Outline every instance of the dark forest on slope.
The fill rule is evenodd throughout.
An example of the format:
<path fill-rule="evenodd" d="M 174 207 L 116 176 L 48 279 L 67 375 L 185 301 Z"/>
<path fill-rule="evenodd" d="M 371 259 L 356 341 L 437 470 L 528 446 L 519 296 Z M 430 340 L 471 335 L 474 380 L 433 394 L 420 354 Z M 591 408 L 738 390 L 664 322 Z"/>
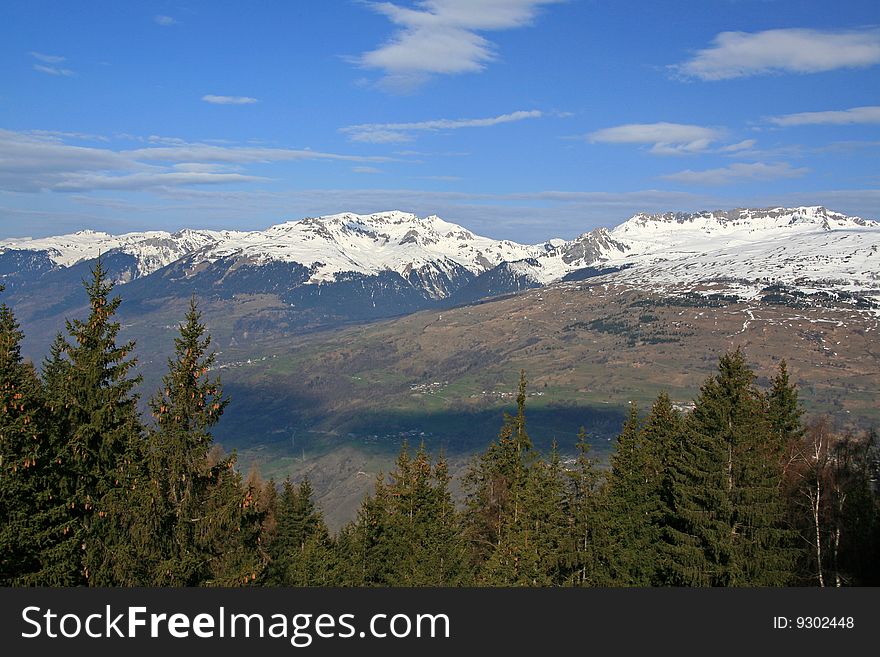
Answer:
<path fill-rule="evenodd" d="M 739 349 L 725 354 L 701 388 L 693 410 L 683 416 L 662 392 L 643 414 L 633 404 L 607 471 L 598 467 L 582 430 L 574 458 L 563 461 L 555 446 L 542 455 L 528 429 L 526 373 L 520 375 L 516 413 L 502 417 L 500 430 L 467 471 L 465 504 L 457 508 L 449 489 L 450 479 L 445 458 L 403 445 L 393 472 L 379 478 L 354 519 L 334 535 L 328 531 L 308 480 L 278 483 L 238 472 L 235 455 L 224 455 L 211 436 L 229 400 L 210 371 L 215 355 L 194 299 L 181 325 L 161 386 L 149 399 L 150 422 L 138 414 L 134 343 L 119 344 L 118 304 L 99 261 L 86 288 L 91 308 L 87 318 L 70 320 L 39 369 L 21 357 L 22 333 L 10 308 L 3 304 L 0 319 L 0 582 L 10 586 L 199 586 L 281 585 L 292 586 L 693 586 L 876 585 L 880 579 L 876 557 L 880 543 L 877 488 L 878 456 L 874 432 L 838 433 L 820 419 L 806 423 L 784 361 L 764 389 Z"/>

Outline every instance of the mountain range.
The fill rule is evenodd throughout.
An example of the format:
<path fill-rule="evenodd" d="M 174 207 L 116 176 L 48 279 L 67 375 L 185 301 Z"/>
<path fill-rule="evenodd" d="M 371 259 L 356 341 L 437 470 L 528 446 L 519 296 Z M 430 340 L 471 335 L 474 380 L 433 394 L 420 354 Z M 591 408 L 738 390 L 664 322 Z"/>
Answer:
<path fill-rule="evenodd" d="M 398 315 L 431 307 L 456 305 L 567 280 L 577 280 L 602 275 L 610 282 L 655 289 L 671 286 L 697 291 L 710 284 L 714 291 L 751 299 L 771 286 L 808 294 L 843 295 L 867 307 L 880 303 L 880 224 L 815 206 L 688 213 L 638 214 L 612 229 L 599 228 L 569 241 L 558 239 L 532 245 L 487 238 L 435 216 L 421 217 L 398 211 L 361 215 L 348 213 L 284 222 L 262 231 L 183 230 L 175 233 L 153 231 L 115 235 L 87 230 L 61 236 L 35 239 L 17 238 L 0 240 L 0 276 L 12 297 L 39 297 L 44 304 L 60 305 L 100 254 L 115 281 L 126 286 L 124 297 L 131 303 L 185 296 L 228 299 L 237 294 L 277 294 L 289 310 L 289 320 L 293 326 L 318 327 Z"/>

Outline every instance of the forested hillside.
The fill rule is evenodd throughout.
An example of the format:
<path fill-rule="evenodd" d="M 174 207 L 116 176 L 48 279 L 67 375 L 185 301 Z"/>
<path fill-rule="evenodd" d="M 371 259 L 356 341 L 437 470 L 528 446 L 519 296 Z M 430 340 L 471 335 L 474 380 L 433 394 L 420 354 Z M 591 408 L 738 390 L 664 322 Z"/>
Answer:
<path fill-rule="evenodd" d="M 631 408 L 607 470 L 597 466 L 582 430 L 574 459 L 562 459 L 556 446 L 542 455 L 530 435 L 526 405 L 528 380 L 521 372 L 515 414 L 503 416 L 497 436 L 484 436 L 485 450 L 474 460 L 466 476 L 464 505 L 454 503 L 444 456 L 403 445 L 394 470 L 379 478 L 354 519 L 333 536 L 314 503 L 310 481 L 263 481 L 255 471 L 245 477 L 236 469 L 236 455 L 224 455 L 211 436 L 229 400 L 211 369 L 214 352 L 194 298 L 181 324 L 162 384 L 149 400 L 150 419 L 138 415 L 135 344 L 119 342 L 118 304 L 99 259 L 86 286 L 91 310 L 86 318 L 69 320 L 40 368 L 21 358 L 22 333 L 10 307 L 0 309 L 0 580 L 4 585 L 93 586 L 692 586 L 877 585 L 880 536 L 877 487 L 878 457 L 875 434 L 838 432 L 820 418 L 806 422 L 784 360 L 763 389 L 741 350 L 726 353 L 702 386 L 692 411 L 682 415 L 662 392 L 648 409 Z"/>

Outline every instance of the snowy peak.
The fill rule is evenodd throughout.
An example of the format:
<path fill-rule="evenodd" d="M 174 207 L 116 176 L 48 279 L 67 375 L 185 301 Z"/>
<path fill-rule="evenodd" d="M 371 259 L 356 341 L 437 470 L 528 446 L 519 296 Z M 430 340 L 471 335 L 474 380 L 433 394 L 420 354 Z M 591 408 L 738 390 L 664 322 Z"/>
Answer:
<path fill-rule="evenodd" d="M 844 215 L 819 206 L 804 206 L 795 208 L 738 209 L 727 211 L 704 211 L 693 213 L 680 212 L 656 214 L 639 213 L 611 231 L 615 237 L 635 239 L 650 238 L 657 234 L 678 231 L 698 231 L 704 233 L 726 234 L 773 230 L 793 230 L 813 229 L 830 230 L 859 227 L 877 227 L 877 222 Z"/>
<path fill-rule="evenodd" d="M 211 231 L 196 231 L 187 229 L 173 234 L 163 231 L 152 231 L 131 233 L 114 236 L 104 232 L 84 230 L 61 236 L 37 239 L 19 238 L 0 240 L 0 251 L 13 250 L 41 251 L 46 253 L 51 261 L 57 266 L 68 267 L 82 261 L 96 258 L 100 255 L 115 252 L 126 253 L 135 257 L 138 263 L 138 275 L 145 276 L 189 253 L 205 247 L 222 239 L 222 233 Z"/>
<path fill-rule="evenodd" d="M 796 284 L 802 288 L 860 290 L 878 298 L 880 292 L 880 223 L 834 212 L 818 205 L 687 213 L 638 214 L 613 229 L 599 228 L 569 241 L 553 239 L 537 246 L 487 238 L 433 215 L 422 218 L 407 212 L 391 211 L 364 215 L 345 213 L 287 221 L 256 231 L 183 230 L 175 233 L 156 231 L 115 235 L 88 230 L 53 238 L 0 240 L 0 252 L 12 272 L 24 266 L 21 254 L 5 254 L 9 251 L 37 252 L 48 267 L 67 267 L 102 254 L 123 253 L 136 257 L 137 276 L 144 277 L 173 262 L 178 273 L 189 278 L 208 268 L 218 272 L 267 266 L 260 274 L 280 289 L 286 287 L 277 271 L 294 272 L 299 284 L 350 283 L 364 277 L 379 277 L 426 299 L 448 299 L 475 280 L 474 294 L 500 291 L 606 274 L 622 282 L 659 286 L 676 283 L 698 287 L 712 281 L 737 280 L 762 287 L 770 283 Z M 216 286 L 226 285 L 223 273 L 217 273 Z"/>
<path fill-rule="evenodd" d="M 219 258 L 241 258 L 253 263 L 276 261 L 300 263 L 312 271 L 311 282 L 332 282 L 339 274 L 351 272 L 372 275 L 385 271 L 394 271 L 407 278 L 412 277 L 433 279 L 438 275 L 450 275 L 459 268 L 476 275 L 502 262 L 528 257 L 537 252 L 535 247 L 480 237 L 458 225 L 447 222 L 434 215 L 424 218 L 398 211 L 364 215 L 345 213 L 286 222 L 272 226 L 264 231 L 244 233 L 222 241 L 198 253 L 194 261 L 213 261 Z"/>
<path fill-rule="evenodd" d="M 603 261 L 624 256 L 631 249 L 626 243 L 616 240 L 607 228 L 599 228 L 593 231 L 583 234 L 574 240 L 563 244 L 557 249 L 560 253 L 562 259 L 567 265 L 578 264 L 585 266 L 590 266 Z"/>

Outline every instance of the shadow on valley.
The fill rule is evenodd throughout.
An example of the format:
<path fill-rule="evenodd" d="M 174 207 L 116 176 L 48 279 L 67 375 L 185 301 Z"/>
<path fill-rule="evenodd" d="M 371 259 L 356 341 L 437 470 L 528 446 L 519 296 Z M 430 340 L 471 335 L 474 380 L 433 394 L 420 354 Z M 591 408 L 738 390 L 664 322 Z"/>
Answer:
<path fill-rule="evenodd" d="M 515 406 L 496 406 L 479 410 L 455 409 L 426 412 L 391 410 L 384 411 L 356 409 L 331 413 L 315 412 L 317 400 L 286 397 L 272 397 L 267 391 L 226 383 L 224 387 L 231 400 L 222 422 L 215 429 L 215 437 L 225 448 L 248 452 L 257 448 L 267 449 L 272 453 L 303 458 L 303 453 L 315 455 L 346 445 L 379 454 L 396 454 L 404 440 L 415 447 L 423 442 L 432 453 L 442 451 L 449 456 L 464 456 L 480 452 L 497 437 L 505 412 L 515 413 Z M 584 427 L 597 456 L 606 457 L 626 417 L 624 408 L 545 404 L 529 407 L 528 427 L 536 447 L 545 453 L 555 440 L 562 455 L 574 453 L 579 427 Z"/>

